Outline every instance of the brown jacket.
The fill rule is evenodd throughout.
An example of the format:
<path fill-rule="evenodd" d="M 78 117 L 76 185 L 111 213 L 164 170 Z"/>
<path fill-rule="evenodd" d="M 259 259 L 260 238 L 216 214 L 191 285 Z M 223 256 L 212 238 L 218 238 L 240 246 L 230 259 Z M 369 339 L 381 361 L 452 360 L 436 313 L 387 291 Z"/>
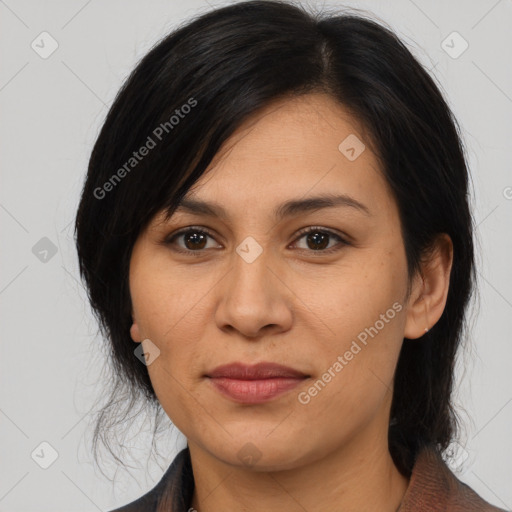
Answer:
<path fill-rule="evenodd" d="M 404 496 L 402 503 L 397 512 L 506 512 L 505 509 L 498 508 L 485 501 L 468 486 L 459 480 L 449 468 L 438 453 L 432 448 L 424 448 L 418 455 L 413 468 L 409 485 Z M 170 466 L 156 486 L 136 501 L 110 512 L 188 512 L 191 504 L 194 487 L 194 482 L 188 447 L 178 453 Z"/>

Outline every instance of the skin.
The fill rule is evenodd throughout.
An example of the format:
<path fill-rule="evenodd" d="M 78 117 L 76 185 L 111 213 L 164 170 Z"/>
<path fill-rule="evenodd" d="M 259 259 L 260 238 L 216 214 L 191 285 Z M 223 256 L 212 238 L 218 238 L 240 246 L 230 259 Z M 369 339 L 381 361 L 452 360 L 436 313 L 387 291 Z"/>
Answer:
<path fill-rule="evenodd" d="M 329 96 L 317 93 L 273 103 L 247 120 L 225 144 L 203 176 L 190 191 L 187 197 L 220 203 L 228 213 L 226 218 L 177 212 L 167 221 L 159 214 L 137 240 L 132 253 L 129 278 L 133 309 L 132 339 L 138 343 L 148 338 L 161 352 L 148 367 L 151 383 L 165 412 L 188 440 L 195 480 L 193 507 L 200 512 L 224 510 L 262 511 L 396 511 L 410 482 L 394 467 L 387 441 L 394 372 L 404 337 L 417 340 L 440 318 L 446 302 L 452 259 L 451 240 L 440 235 L 433 254 L 414 281 L 407 297 L 407 266 L 397 207 L 368 140 L 364 151 L 352 162 L 337 147 L 351 133 L 366 142 L 359 122 Z M 239 404 L 221 395 L 204 375 L 216 366 L 236 361 L 252 364 L 265 360 L 291 366 L 310 376 L 296 388 L 263 404 Z M 319 209 L 276 221 L 270 213 L 285 200 L 326 194 L 347 194 L 367 206 L 369 215 L 348 206 Z M 308 390 L 350 347 L 364 329 L 374 325 L 396 302 L 403 307 L 354 356 L 306 405 L 298 400 L 299 393 Z M 328 229 L 351 243 L 345 245 L 332 235 L 321 249 L 298 230 L 313 226 Z M 213 232 L 199 248 L 184 235 L 166 244 L 176 230 L 195 225 Z M 235 251 L 248 235 L 256 240 L 263 252 L 250 264 Z M 256 454 L 250 465 L 240 458 L 249 449 Z M 175 248 L 190 251 L 180 255 Z M 340 250 L 325 253 L 332 246 Z"/>

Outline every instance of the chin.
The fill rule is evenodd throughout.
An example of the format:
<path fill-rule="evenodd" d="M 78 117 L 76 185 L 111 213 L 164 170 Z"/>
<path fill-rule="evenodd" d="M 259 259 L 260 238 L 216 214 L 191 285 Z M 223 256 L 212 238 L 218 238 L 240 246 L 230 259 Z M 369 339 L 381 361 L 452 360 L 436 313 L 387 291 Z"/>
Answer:
<path fill-rule="evenodd" d="M 301 451 L 296 450 L 299 443 L 294 441 L 288 436 L 284 438 L 276 436 L 272 439 L 265 434 L 258 437 L 247 432 L 245 436 L 240 436 L 237 440 L 232 439 L 229 444 L 223 443 L 211 452 L 214 456 L 225 463 L 239 468 L 245 467 L 249 470 L 257 472 L 265 472 L 280 471 L 292 469 L 302 464 L 311 457 L 305 450 L 303 446 Z"/>

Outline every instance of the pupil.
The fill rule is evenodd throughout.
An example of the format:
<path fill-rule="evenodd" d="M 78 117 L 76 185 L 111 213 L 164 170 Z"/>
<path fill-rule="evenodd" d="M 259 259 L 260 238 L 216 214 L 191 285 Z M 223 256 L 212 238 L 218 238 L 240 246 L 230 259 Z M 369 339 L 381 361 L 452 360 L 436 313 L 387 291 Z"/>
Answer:
<path fill-rule="evenodd" d="M 185 243 L 188 249 L 201 249 L 204 247 L 206 238 L 203 233 L 199 233 L 195 233 L 186 235 L 185 238 Z M 192 247 L 189 247 L 187 243 L 192 242 Z M 204 244 L 200 245 L 202 241 L 203 243 Z"/>
<path fill-rule="evenodd" d="M 317 232 L 311 234 L 307 236 L 308 242 L 311 241 L 317 246 L 312 249 L 324 249 L 328 244 L 328 235 Z"/>

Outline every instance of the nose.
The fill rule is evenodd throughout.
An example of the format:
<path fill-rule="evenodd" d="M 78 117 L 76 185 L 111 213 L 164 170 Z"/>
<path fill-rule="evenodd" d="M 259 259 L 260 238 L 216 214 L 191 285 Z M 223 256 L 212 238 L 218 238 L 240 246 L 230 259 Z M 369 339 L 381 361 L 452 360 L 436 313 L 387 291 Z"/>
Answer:
<path fill-rule="evenodd" d="M 254 261 L 245 259 L 236 252 L 232 255 L 233 263 L 231 269 L 219 284 L 218 293 L 218 303 L 215 313 L 215 320 L 219 328 L 223 330 L 236 330 L 247 338 L 258 339 L 262 336 L 286 331 L 291 328 L 293 320 L 293 294 L 278 261 L 271 258 L 268 250 L 264 250 Z"/>

